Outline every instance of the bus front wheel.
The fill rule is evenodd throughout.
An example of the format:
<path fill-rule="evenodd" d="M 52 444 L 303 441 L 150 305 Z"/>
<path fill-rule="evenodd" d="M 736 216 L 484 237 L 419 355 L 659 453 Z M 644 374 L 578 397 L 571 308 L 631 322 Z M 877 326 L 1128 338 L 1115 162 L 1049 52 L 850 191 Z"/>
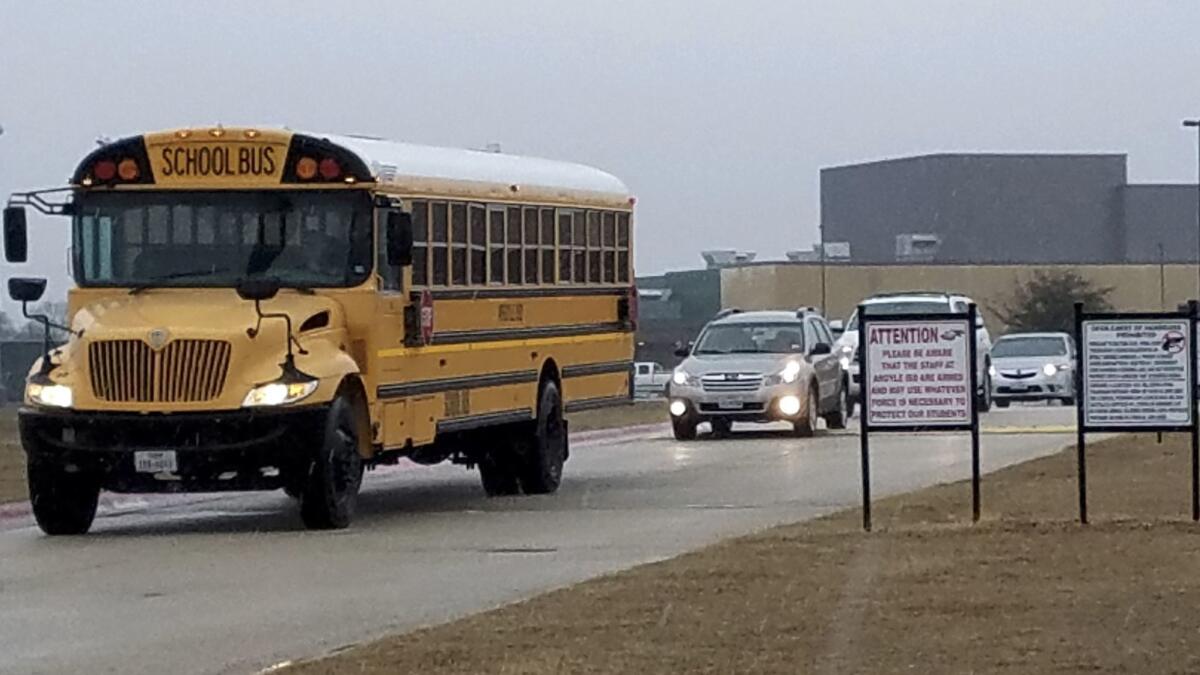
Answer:
<path fill-rule="evenodd" d="M 77 472 L 73 473 L 65 471 L 61 466 L 31 457 L 27 469 L 27 477 L 31 507 L 37 523 L 44 533 L 52 536 L 85 534 L 90 529 L 96 513 L 100 489 L 99 481 L 92 475 Z"/>
<path fill-rule="evenodd" d="M 563 405 L 558 385 L 552 381 L 546 381 L 541 388 L 533 431 L 521 458 L 520 483 L 525 494 L 550 494 L 557 490 L 561 482 L 562 471 L 568 450 L 567 424 L 563 416 Z"/>
<path fill-rule="evenodd" d="M 322 434 L 312 450 L 312 460 L 300 499 L 301 518 L 308 529 L 340 529 L 348 526 L 352 518 L 363 474 L 363 463 L 359 451 L 359 423 L 354 402 L 346 396 L 339 396 L 332 404 L 326 416 Z"/>

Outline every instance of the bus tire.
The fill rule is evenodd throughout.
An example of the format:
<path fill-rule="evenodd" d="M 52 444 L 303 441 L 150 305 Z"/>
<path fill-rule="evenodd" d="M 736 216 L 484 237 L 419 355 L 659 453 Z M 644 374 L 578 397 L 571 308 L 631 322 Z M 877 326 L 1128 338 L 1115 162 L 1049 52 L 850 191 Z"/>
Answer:
<path fill-rule="evenodd" d="M 506 440 L 497 450 L 484 453 L 479 459 L 478 466 L 482 486 L 487 497 L 495 497 L 516 495 L 520 493 L 520 485 L 517 472 L 515 467 L 516 459 L 511 441 Z"/>
<path fill-rule="evenodd" d="M 359 425 L 354 402 L 346 395 L 338 395 L 328 410 L 320 438 L 311 450 L 312 459 L 300 501 L 301 518 L 308 529 L 342 529 L 349 525 L 353 517 L 364 466 L 359 451 Z"/>
<path fill-rule="evenodd" d="M 46 534 L 52 536 L 85 534 L 89 531 L 96 513 L 101 482 L 90 474 L 65 472 L 59 465 L 30 458 L 27 470 L 27 478 L 31 507 L 39 528 Z"/>
<path fill-rule="evenodd" d="M 539 395 L 536 420 L 525 451 L 521 456 L 521 467 L 519 478 L 522 489 L 526 494 L 553 494 L 561 484 L 562 470 L 567 454 L 567 426 L 563 416 L 563 405 L 558 386 L 554 381 L 547 381 L 542 385 Z"/>

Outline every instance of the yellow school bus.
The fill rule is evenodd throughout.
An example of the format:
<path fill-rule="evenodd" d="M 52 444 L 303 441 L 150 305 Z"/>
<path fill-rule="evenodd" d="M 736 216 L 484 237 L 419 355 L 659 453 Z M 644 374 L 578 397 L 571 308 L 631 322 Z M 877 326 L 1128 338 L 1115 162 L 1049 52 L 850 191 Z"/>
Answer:
<path fill-rule="evenodd" d="M 632 257 L 633 196 L 617 178 L 587 166 L 487 152 L 426 147 L 362 137 L 300 133 L 273 129 L 216 127 L 172 130 L 129 137 L 97 148 L 79 164 L 68 188 L 13 194 L 4 213 L 5 253 L 11 263 L 26 262 L 26 207 L 71 218 L 73 281 L 68 300 L 68 326 L 45 325 L 66 335 L 30 371 L 19 421 L 34 515 L 48 534 L 84 533 L 92 526 L 99 491 L 176 492 L 281 489 L 298 499 L 302 521 L 310 528 L 344 528 L 351 520 L 364 469 L 406 458 L 423 465 L 451 461 L 478 468 L 487 495 L 540 494 L 556 491 L 569 450 L 565 412 L 629 402 L 636 306 Z M 27 305 L 42 296 L 45 279 L 17 275 L 9 280 L 9 295 Z"/>

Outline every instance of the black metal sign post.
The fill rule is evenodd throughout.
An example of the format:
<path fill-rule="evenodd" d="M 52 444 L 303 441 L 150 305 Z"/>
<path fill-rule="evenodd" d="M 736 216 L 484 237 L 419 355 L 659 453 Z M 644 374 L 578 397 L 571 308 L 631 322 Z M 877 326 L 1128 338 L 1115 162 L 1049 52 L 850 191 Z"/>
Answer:
<path fill-rule="evenodd" d="M 968 362 L 967 391 L 969 414 L 967 422 L 928 422 L 872 423 L 871 402 L 871 365 L 869 356 L 872 324 L 953 323 L 964 322 L 963 315 L 942 313 L 917 313 L 867 316 L 864 305 L 858 306 L 859 340 L 857 357 L 860 365 L 860 439 L 863 509 L 863 527 L 865 531 L 871 531 L 870 434 L 874 432 L 888 432 L 911 433 L 949 431 L 970 431 L 972 475 L 972 518 L 975 523 L 980 519 L 980 441 L 978 399 L 979 384 L 977 355 L 977 307 L 972 303 L 968 308 L 963 335 L 967 340 L 967 358 Z"/>
<path fill-rule="evenodd" d="M 1197 413 L 1198 396 L 1197 339 L 1198 305 L 1193 299 L 1182 311 L 1170 312 L 1123 313 L 1086 313 L 1081 303 L 1075 303 L 1074 333 L 1077 345 L 1075 367 L 1077 434 L 1077 475 L 1079 518 L 1081 524 L 1088 525 L 1086 444 L 1087 434 L 1091 432 L 1135 433 L 1140 432 L 1186 432 L 1191 434 L 1191 513 L 1193 521 L 1200 521 L 1200 417 Z M 1088 392 L 1089 388 L 1087 326 L 1093 322 L 1105 322 L 1149 323 L 1175 321 L 1186 325 L 1187 347 L 1187 401 L 1188 418 L 1186 422 L 1162 421 L 1133 421 L 1125 419 L 1090 421 L 1088 415 L 1090 408 Z M 1162 350 L 1169 352 L 1174 338 L 1168 335 L 1161 346 Z"/>

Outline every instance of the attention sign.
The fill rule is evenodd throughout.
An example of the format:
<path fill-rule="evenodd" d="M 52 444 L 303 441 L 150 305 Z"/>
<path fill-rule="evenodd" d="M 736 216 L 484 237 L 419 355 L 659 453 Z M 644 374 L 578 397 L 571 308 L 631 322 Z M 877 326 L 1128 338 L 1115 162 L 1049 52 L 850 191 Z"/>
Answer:
<path fill-rule="evenodd" d="M 1153 427 L 1190 425 L 1192 420 L 1189 321 L 1173 319 L 1148 319 L 1135 321 L 1091 320 L 1083 321 L 1083 351 L 1084 420 L 1088 427 Z"/>
<path fill-rule="evenodd" d="M 864 385 L 870 427 L 902 426 L 959 427 L 970 425 L 972 420 L 972 406 L 969 320 L 953 320 L 867 323 L 866 346 L 865 352 L 867 380 Z"/>

